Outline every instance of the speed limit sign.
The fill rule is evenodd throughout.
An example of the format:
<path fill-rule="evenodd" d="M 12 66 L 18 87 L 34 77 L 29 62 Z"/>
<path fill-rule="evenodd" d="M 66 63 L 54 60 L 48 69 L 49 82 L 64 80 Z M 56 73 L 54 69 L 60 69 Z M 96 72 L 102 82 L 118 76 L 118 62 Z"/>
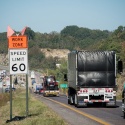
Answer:
<path fill-rule="evenodd" d="M 9 52 L 9 56 L 10 60 L 9 58 L 10 62 L 10 74 L 27 74 L 28 72 L 28 60 L 27 62 L 28 58 L 27 56 L 28 56 L 27 52 L 28 54 L 27 49 L 10 49 Z"/>

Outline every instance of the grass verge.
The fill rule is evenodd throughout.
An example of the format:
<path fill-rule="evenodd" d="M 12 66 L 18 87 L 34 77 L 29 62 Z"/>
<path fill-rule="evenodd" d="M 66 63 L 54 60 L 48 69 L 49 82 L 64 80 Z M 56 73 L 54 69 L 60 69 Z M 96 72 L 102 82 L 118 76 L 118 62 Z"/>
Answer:
<path fill-rule="evenodd" d="M 9 100 L 9 94 L 7 93 L 2 93 L 4 94 L 0 94 L 0 107 L 4 106 Z"/>
<path fill-rule="evenodd" d="M 30 116 L 22 120 L 18 121 L 14 121 L 7 123 L 5 122 L 8 120 L 10 120 L 10 103 L 8 103 L 0 108 L 0 125 L 69 125 L 64 120 L 53 111 L 45 105 L 45 104 L 31 96 L 29 92 L 29 102 L 28 100 L 29 106 L 29 114 Z M 12 110 L 12 117 L 19 116 L 25 116 L 26 114 L 25 109 L 26 111 L 26 93 L 24 89 L 17 89 L 16 92 L 13 93 Z"/>

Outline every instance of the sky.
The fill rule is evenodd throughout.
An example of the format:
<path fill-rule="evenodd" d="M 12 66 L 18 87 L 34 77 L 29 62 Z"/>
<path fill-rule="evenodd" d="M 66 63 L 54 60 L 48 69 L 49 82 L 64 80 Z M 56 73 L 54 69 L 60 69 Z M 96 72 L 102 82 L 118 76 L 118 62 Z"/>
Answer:
<path fill-rule="evenodd" d="M 13 30 L 17 31 L 21 31 L 25 26 L 29 27 L 35 32 L 46 33 L 50 33 L 54 31 L 59 32 L 65 28 L 66 26 L 70 26 L 75 25 L 79 27 L 88 28 L 94 30 L 92 29 L 107 30 L 112 31 L 116 30 L 119 26 L 125 26 L 125 0 L 0 0 L 0 33 L 5 32 L 7 32 L 7 27 L 10 26 Z"/>

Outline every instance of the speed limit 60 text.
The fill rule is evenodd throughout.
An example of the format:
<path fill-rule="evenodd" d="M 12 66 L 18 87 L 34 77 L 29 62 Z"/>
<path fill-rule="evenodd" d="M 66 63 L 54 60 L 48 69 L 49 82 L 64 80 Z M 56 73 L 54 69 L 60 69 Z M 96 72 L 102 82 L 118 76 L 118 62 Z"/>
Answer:
<path fill-rule="evenodd" d="M 28 70 L 27 66 L 28 68 L 28 66 L 27 62 L 28 63 L 27 59 L 28 61 L 27 56 L 27 49 L 17 49 L 15 50 L 11 49 L 9 53 L 10 59 L 10 74 L 17 74 L 26 73 L 27 75 Z"/>

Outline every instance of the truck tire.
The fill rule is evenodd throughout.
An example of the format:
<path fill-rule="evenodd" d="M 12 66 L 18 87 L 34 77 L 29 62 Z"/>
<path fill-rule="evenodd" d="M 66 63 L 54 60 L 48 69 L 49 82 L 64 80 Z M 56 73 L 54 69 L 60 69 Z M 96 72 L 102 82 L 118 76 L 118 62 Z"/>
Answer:
<path fill-rule="evenodd" d="M 46 93 L 43 93 L 43 96 L 46 97 Z"/>
<path fill-rule="evenodd" d="M 68 104 L 70 104 L 70 101 L 68 96 Z"/>
<path fill-rule="evenodd" d="M 124 118 L 125 120 L 125 111 L 123 112 Z"/>
<path fill-rule="evenodd" d="M 102 102 L 102 107 L 106 107 L 106 102 Z"/>
<path fill-rule="evenodd" d="M 76 94 L 75 93 L 74 102 L 75 107 L 79 108 L 81 107 L 83 107 L 78 104 L 78 99 Z"/>
<path fill-rule="evenodd" d="M 73 97 L 71 96 L 69 96 L 69 97 L 68 101 L 69 99 L 68 104 L 73 105 Z"/>
<path fill-rule="evenodd" d="M 74 103 L 75 107 L 79 108 L 83 107 L 82 108 L 88 107 L 87 106 L 87 103 L 85 103 L 86 105 L 79 105 L 78 103 L 78 99 L 77 94 L 75 94 L 74 101 Z"/>
<path fill-rule="evenodd" d="M 78 107 L 77 97 L 76 93 L 75 96 L 74 103 L 75 107 Z"/>
<path fill-rule="evenodd" d="M 69 99 L 72 97 L 68 96 L 68 104 L 71 104 L 71 100 Z"/>

